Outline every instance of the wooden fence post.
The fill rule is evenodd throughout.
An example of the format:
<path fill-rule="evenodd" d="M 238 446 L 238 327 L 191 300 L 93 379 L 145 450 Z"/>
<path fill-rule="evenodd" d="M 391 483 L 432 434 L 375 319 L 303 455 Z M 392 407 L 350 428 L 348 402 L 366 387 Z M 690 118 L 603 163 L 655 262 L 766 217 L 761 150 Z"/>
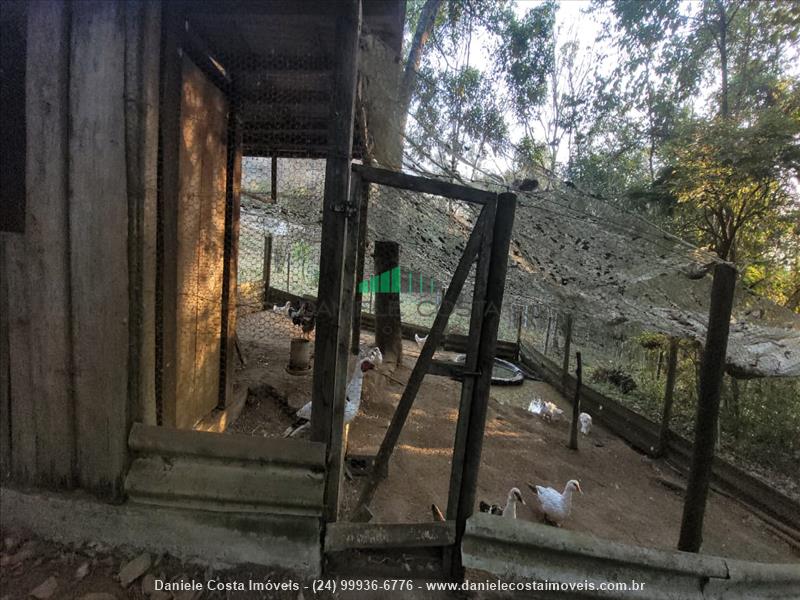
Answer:
<path fill-rule="evenodd" d="M 271 272 L 272 248 L 272 235 L 264 235 L 263 268 L 263 279 L 264 283 L 263 296 L 263 310 L 269 310 L 269 295 Z"/>
<path fill-rule="evenodd" d="M 581 352 L 576 352 L 576 386 L 574 395 L 571 426 L 570 432 L 569 449 L 578 450 L 578 426 L 581 409 L 580 403 L 582 380 L 582 365 Z"/>
<path fill-rule="evenodd" d="M 674 390 L 677 373 L 677 363 L 679 342 L 678 338 L 670 338 L 667 365 L 667 373 L 665 387 L 664 402 L 659 442 L 659 446 L 657 452 L 657 456 L 665 456 L 668 450 L 669 434 L 669 427 L 674 397 Z"/>
<path fill-rule="evenodd" d="M 562 393 L 566 393 L 567 389 L 567 384 L 571 343 L 573 324 L 573 317 L 571 313 L 566 315 L 566 319 L 564 325 L 564 331 L 565 341 L 562 368 Z"/>
<path fill-rule="evenodd" d="M 714 455 L 716 426 L 719 415 L 720 393 L 725 364 L 727 346 L 736 279 L 736 268 L 729 264 L 721 263 L 715 266 L 711 295 L 710 311 L 705 346 L 701 366 L 692 463 L 686 491 L 678 550 L 698 553 L 702 544 L 702 530 Z"/>

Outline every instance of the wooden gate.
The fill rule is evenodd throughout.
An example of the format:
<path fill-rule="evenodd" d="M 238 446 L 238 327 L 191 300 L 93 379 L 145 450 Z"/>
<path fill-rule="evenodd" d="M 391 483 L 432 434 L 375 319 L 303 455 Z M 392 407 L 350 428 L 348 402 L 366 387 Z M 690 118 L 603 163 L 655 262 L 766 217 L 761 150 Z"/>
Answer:
<path fill-rule="evenodd" d="M 444 549 L 444 567 L 455 576 L 461 572 L 460 544 L 466 520 L 473 512 L 492 372 L 507 269 L 508 255 L 517 197 L 509 192 L 500 194 L 450 183 L 354 164 L 354 180 L 479 204 L 482 208 L 453 275 L 435 319 L 395 411 L 353 515 L 352 522 L 328 526 L 326 549 L 329 553 L 354 548 L 375 548 L 420 547 Z M 452 462 L 445 523 L 402 525 L 366 525 L 372 517 L 369 506 L 381 481 L 387 477 L 388 464 L 423 380 L 426 374 L 460 377 L 462 383 Z M 477 260 L 466 355 L 464 364 L 432 359 L 444 336 L 445 329 L 473 265 Z"/>

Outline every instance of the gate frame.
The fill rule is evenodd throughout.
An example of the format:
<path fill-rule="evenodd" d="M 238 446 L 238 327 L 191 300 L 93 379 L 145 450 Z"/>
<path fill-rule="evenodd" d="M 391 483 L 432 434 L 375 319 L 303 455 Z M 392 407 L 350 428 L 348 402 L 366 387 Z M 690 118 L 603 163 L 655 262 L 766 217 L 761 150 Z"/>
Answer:
<path fill-rule="evenodd" d="M 460 550 L 466 519 L 473 514 L 489 393 L 507 270 L 508 256 L 516 206 L 516 196 L 511 193 L 497 193 L 363 165 L 352 164 L 354 180 L 469 202 L 483 207 L 471 233 L 425 342 L 394 413 L 367 481 L 361 493 L 348 529 L 372 519 L 368 507 L 380 483 L 388 474 L 388 464 L 425 375 L 460 375 L 462 380 L 460 403 L 454 443 L 446 518 L 455 533 L 443 547 L 445 568 L 449 568 L 451 575 L 459 577 L 463 574 Z M 462 368 L 448 365 L 446 370 L 433 358 L 473 264 L 477 259 L 466 359 Z"/>

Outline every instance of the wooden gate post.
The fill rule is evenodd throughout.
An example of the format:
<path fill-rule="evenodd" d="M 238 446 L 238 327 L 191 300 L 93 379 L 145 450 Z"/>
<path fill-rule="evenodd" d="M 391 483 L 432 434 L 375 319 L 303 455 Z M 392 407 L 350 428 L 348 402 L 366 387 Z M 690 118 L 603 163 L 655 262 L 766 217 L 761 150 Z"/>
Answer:
<path fill-rule="evenodd" d="M 678 338 L 670 338 L 668 354 L 667 371 L 665 386 L 664 403 L 662 416 L 659 442 L 659 446 L 657 450 L 657 456 L 665 456 L 668 450 L 669 434 L 669 426 L 670 422 L 674 396 L 674 390 L 677 373 L 677 362 L 679 341 Z"/>
<path fill-rule="evenodd" d="M 338 506 L 338 466 L 340 459 L 345 380 L 336 374 L 347 367 L 347 345 L 339 343 L 339 337 L 350 333 L 339 331 L 340 312 L 352 310 L 352 304 L 342 306 L 342 289 L 347 216 L 349 204 L 352 146 L 358 59 L 358 43 L 361 27 L 362 13 L 360 0 L 351 0 L 337 4 L 339 11 L 336 22 L 335 46 L 338 50 L 333 79 L 333 94 L 330 107 L 329 150 L 326 166 L 316 328 L 315 357 L 313 374 L 311 440 L 326 443 L 326 469 L 325 520 L 335 520 Z"/>
<path fill-rule="evenodd" d="M 508 265 L 508 256 L 516 208 L 516 196 L 512 193 L 502 193 L 498 197 L 487 282 L 485 302 L 478 354 L 477 368 L 467 431 L 461 487 L 456 514 L 456 541 L 453 554 L 452 569 L 455 575 L 463 574 L 460 547 L 467 518 L 473 514 L 482 450 L 491 381 Z"/>
<path fill-rule="evenodd" d="M 364 275 L 365 258 L 367 238 L 367 225 L 369 198 L 369 183 L 363 182 L 360 184 L 362 188 L 360 192 L 359 221 L 360 225 L 359 230 L 356 263 L 356 290 L 355 294 L 352 324 L 351 343 L 351 353 L 356 356 L 359 351 L 361 324 L 361 315 L 363 303 L 363 295 L 360 284 L 363 279 Z"/>
<path fill-rule="evenodd" d="M 578 425 L 581 409 L 580 403 L 582 380 L 582 363 L 581 352 L 576 352 L 576 385 L 573 402 L 572 418 L 570 432 L 569 449 L 578 450 Z"/>
<path fill-rule="evenodd" d="M 728 263 L 719 263 L 715 268 L 711 293 L 710 311 L 705 345 L 701 366 L 692 462 L 685 499 L 678 550 L 698 553 L 702 544 L 702 530 L 715 449 L 716 426 L 719 414 L 720 394 L 725 362 L 736 277 L 736 268 Z"/>

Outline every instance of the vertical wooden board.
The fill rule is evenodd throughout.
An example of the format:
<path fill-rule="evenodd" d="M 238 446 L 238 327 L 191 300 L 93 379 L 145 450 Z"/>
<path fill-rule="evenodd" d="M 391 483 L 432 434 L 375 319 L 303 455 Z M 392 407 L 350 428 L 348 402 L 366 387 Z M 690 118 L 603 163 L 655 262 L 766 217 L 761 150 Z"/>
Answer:
<path fill-rule="evenodd" d="M 31 376 L 30 353 L 28 349 L 30 336 L 29 288 L 25 265 L 26 250 L 24 236 L 3 234 L 4 240 L 4 269 L 8 294 L 9 385 L 9 410 L 11 454 L 11 477 L 19 482 L 32 482 L 36 475 L 36 427 Z"/>
<path fill-rule="evenodd" d="M 25 351 L 29 356 L 31 384 L 29 397 L 18 400 L 32 403 L 35 409 L 37 460 L 37 481 L 49 485 L 70 487 L 74 477 L 75 418 L 71 370 L 69 255 L 67 191 L 67 129 L 69 50 L 69 8 L 61 2 L 42 2 L 30 4 L 28 40 L 27 115 L 27 205 L 24 266 L 28 283 L 29 339 Z"/>
<path fill-rule="evenodd" d="M 160 6 L 144 0 L 131 0 L 125 4 L 126 20 L 126 63 L 125 82 L 126 96 L 133 101 L 128 103 L 126 113 L 126 149 L 130 223 L 129 234 L 131 317 L 130 372 L 131 419 L 151 424 L 156 424 L 155 389 L 155 324 L 156 263 L 158 124 L 159 98 Z"/>
<path fill-rule="evenodd" d="M 70 136 L 69 145 L 71 288 L 77 427 L 77 459 L 80 481 L 83 486 L 103 495 L 118 497 L 122 490 L 121 482 L 127 453 L 129 306 L 128 281 L 128 203 L 126 182 L 125 131 L 125 31 L 124 4 L 108 1 L 88 1 L 72 4 L 72 24 L 70 74 Z"/>
<path fill-rule="evenodd" d="M 221 310 L 224 247 L 227 104 L 224 96 L 188 58 L 184 57 L 182 66 L 181 139 L 179 150 L 179 170 L 177 260 L 178 277 L 177 289 L 176 426 L 189 428 L 218 404 Z"/>

